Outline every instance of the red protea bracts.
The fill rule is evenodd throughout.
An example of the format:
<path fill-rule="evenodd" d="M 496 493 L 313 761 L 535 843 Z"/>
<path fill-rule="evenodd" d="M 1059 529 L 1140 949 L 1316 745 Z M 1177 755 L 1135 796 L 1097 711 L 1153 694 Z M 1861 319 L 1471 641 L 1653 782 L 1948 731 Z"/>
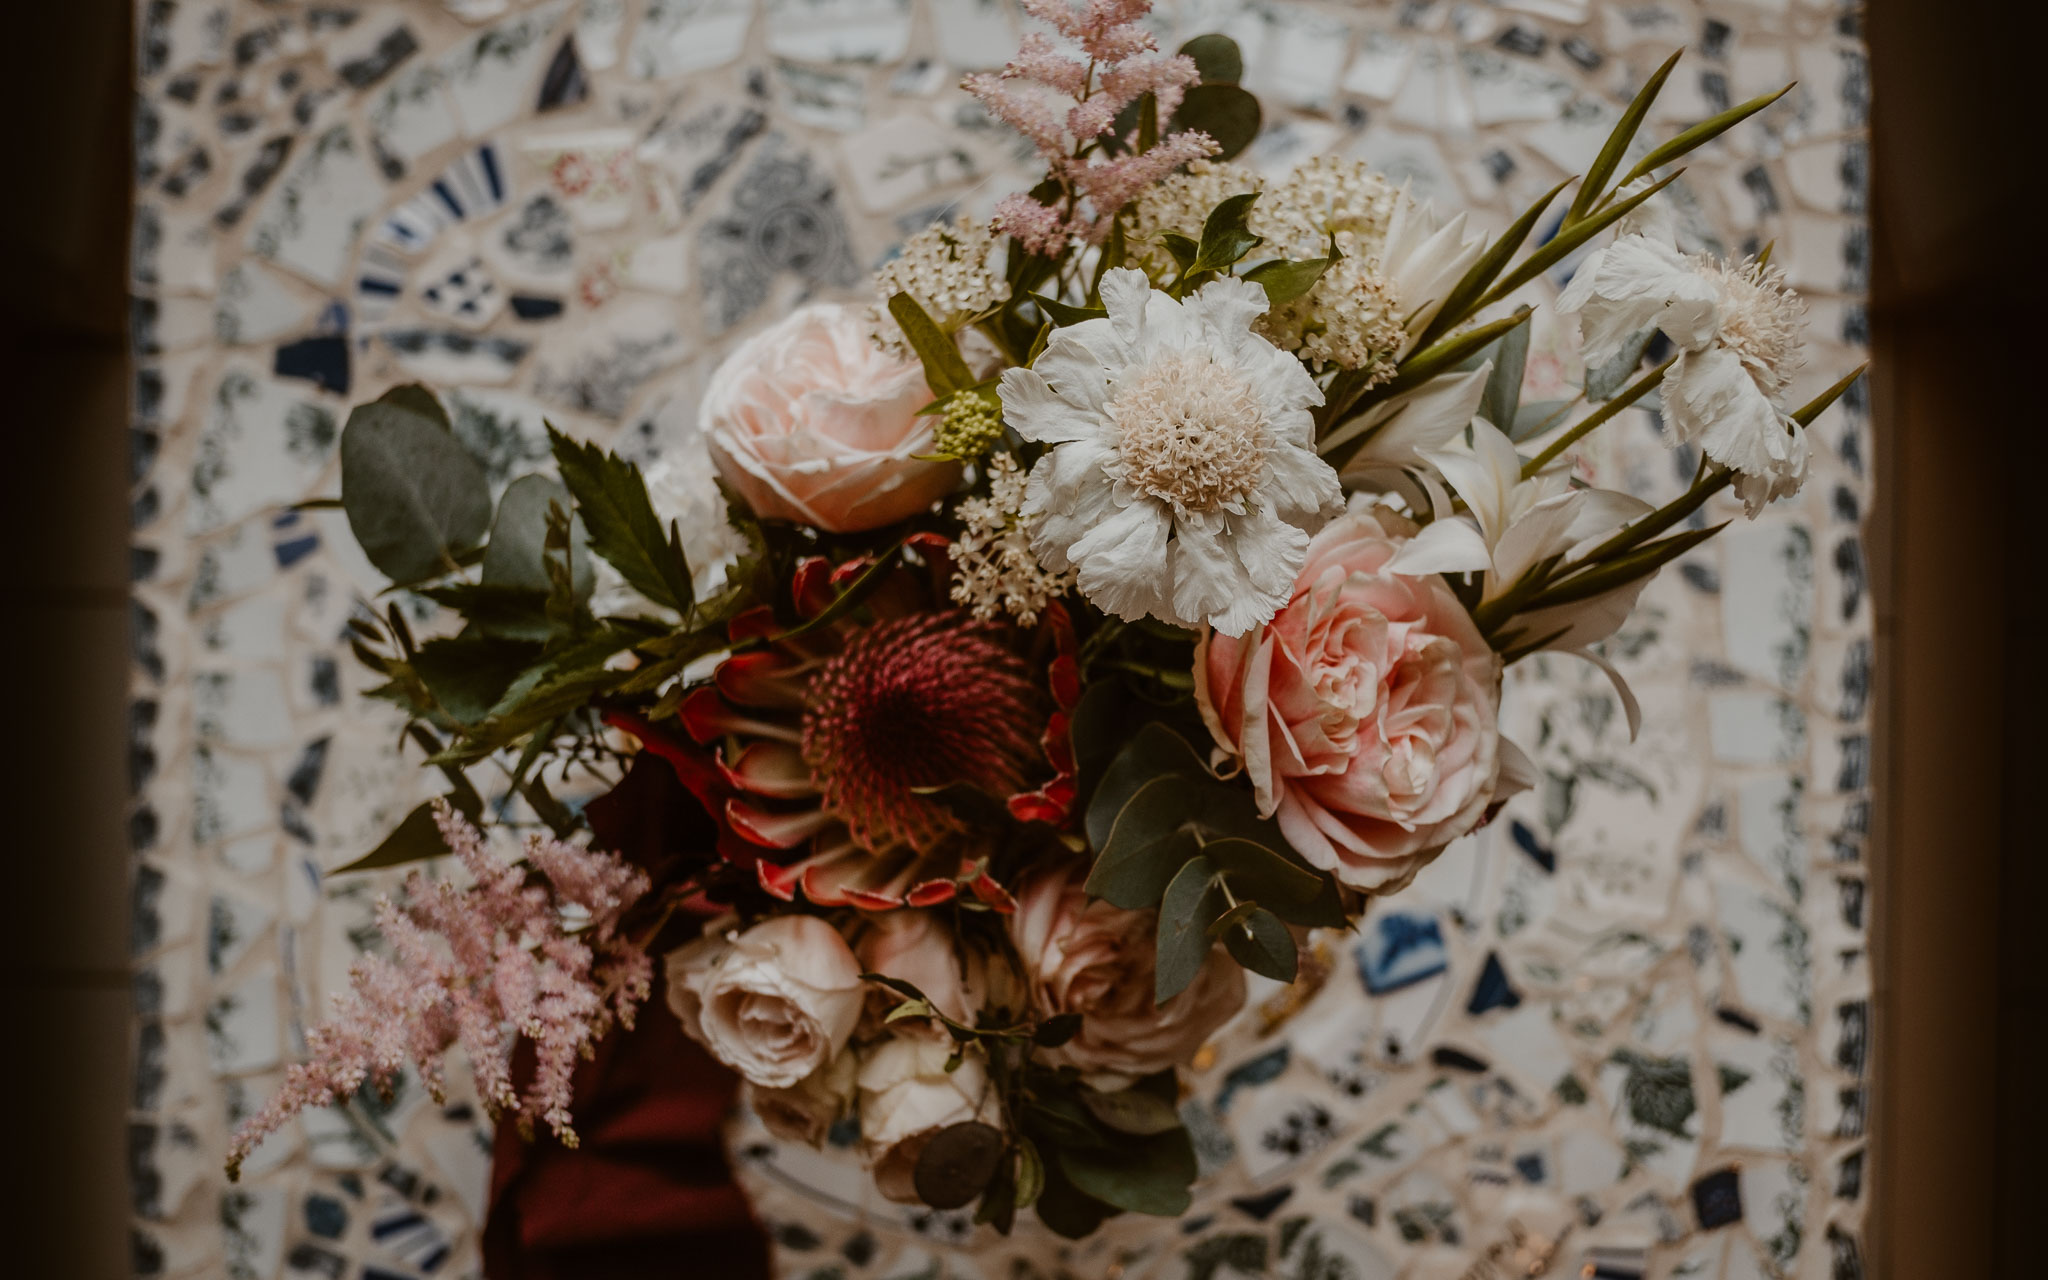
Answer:
<path fill-rule="evenodd" d="M 711 684 L 689 695 L 678 710 L 685 729 L 700 742 L 722 741 L 719 763 L 735 793 L 724 804 L 730 831 L 759 850 L 760 883 L 776 896 L 873 909 L 930 905 L 953 898 L 962 886 L 1003 910 L 1009 897 L 988 874 L 982 844 L 944 791 L 961 786 L 1005 802 L 1019 819 L 1062 821 L 1065 807 L 1042 802 L 1071 774 L 1067 751 L 1048 756 L 1046 746 L 1055 735 L 1064 749 L 1064 710 L 1069 704 L 1015 650 L 1016 634 L 1005 625 L 975 621 L 960 610 L 923 611 L 907 571 L 866 598 L 863 613 L 793 630 L 725 660 Z M 799 613 L 815 619 L 867 565 L 857 562 L 832 571 L 823 560 L 801 564 L 794 581 Z M 735 623 L 736 634 L 766 639 L 766 618 L 756 614 Z M 1072 647 L 1068 628 L 1057 643 L 1062 652 Z"/>

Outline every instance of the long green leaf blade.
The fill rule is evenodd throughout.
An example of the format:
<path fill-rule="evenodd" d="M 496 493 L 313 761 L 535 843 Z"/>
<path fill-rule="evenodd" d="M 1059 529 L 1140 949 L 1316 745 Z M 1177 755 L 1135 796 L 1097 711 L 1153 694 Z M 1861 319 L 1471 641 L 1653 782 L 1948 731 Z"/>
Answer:
<path fill-rule="evenodd" d="M 1749 100 L 1687 129 L 1655 148 L 1631 169 L 1617 186 L 1623 188 L 1639 178 L 1678 159 L 1739 123 L 1773 104 L 1796 86 L 1796 81 L 1776 91 Z"/>
<path fill-rule="evenodd" d="M 1617 168 L 1651 107 L 1683 53 L 1683 48 L 1673 53 L 1646 82 L 1621 116 L 1586 175 L 1566 217 L 1567 226 L 1586 217 L 1606 190 L 1606 184 Z"/>
<path fill-rule="evenodd" d="M 1499 301 L 1546 270 L 1598 234 L 1659 193 L 1685 171 L 1679 170 L 1626 200 L 1610 205 L 1579 221 L 1567 221 L 1553 238 L 1535 251 L 1518 267 L 1492 289 L 1472 310 L 1477 311 Z"/>
<path fill-rule="evenodd" d="M 935 396 L 941 396 L 974 384 L 975 379 L 953 340 L 930 316 L 916 299 L 906 292 L 899 292 L 889 300 L 888 309 L 923 364 L 928 385 Z"/>

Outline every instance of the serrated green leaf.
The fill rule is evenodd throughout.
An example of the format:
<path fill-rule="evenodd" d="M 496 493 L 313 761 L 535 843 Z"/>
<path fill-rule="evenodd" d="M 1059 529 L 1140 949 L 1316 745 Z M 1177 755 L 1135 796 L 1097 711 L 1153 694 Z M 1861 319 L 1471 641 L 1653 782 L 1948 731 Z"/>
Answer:
<path fill-rule="evenodd" d="M 1198 856 L 1188 861 L 1173 879 L 1162 898 L 1157 929 L 1157 959 L 1155 975 L 1155 1001 L 1161 1005 L 1186 988 L 1198 974 L 1212 945 L 1207 931 L 1209 924 L 1227 908 L 1216 882 L 1219 868 L 1205 857 Z"/>
<path fill-rule="evenodd" d="M 1292 982 L 1297 974 L 1298 954 L 1292 934 L 1276 915 L 1262 907 L 1252 911 L 1244 921 L 1226 931 L 1223 938 L 1226 950 L 1243 968 L 1281 982 Z"/>
<path fill-rule="evenodd" d="M 1191 130 L 1204 132 L 1218 144 L 1219 150 L 1213 159 L 1221 161 L 1232 159 L 1246 149 L 1257 137 L 1262 121 L 1261 107 L 1255 96 L 1234 83 L 1203 83 L 1189 88 L 1167 127 L 1169 133 Z"/>
<path fill-rule="evenodd" d="M 1208 84 L 1224 83 L 1235 84 L 1241 80 L 1243 69 L 1242 53 L 1236 41 L 1229 36 L 1217 33 L 1196 36 L 1183 44 L 1177 53 L 1193 59 L 1199 72 L 1201 83 Z"/>
<path fill-rule="evenodd" d="M 443 710 L 453 719 L 465 725 L 475 725 L 486 719 L 511 685 L 540 656 L 540 646 L 531 642 L 477 635 L 429 640 L 413 656 L 410 664 Z"/>
<path fill-rule="evenodd" d="M 928 385 L 934 395 L 943 395 L 974 385 L 976 381 L 952 337 L 932 319 L 917 300 L 906 292 L 899 292 L 888 301 L 888 308 L 923 365 Z"/>
<path fill-rule="evenodd" d="M 614 566 L 631 586 L 649 600 L 685 614 L 694 603 L 694 587 L 676 526 L 664 530 L 654 511 L 638 466 L 592 445 L 573 440 L 549 426 L 549 436 L 562 478 L 573 497 L 593 551 Z"/>
<path fill-rule="evenodd" d="M 545 557 L 548 512 L 551 504 L 571 512 L 573 500 L 567 488 L 552 478 L 536 474 L 515 479 L 500 499 L 481 566 L 480 579 L 484 587 L 540 592 L 544 597 L 550 586 Z M 570 568 L 578 600 L 588 600 L 594 587 L 594 576 L 590 568 L 589 540 L 580 518 L 572 517 L 572 558 Z"/>
<path fill-rule="evenodd" d="M 1655 100 L 1684 52 L 1682 48 L 1673 53 L 1648 79 L 1622 114 L 1586 174 L 1566 218 L 1567 226 L 1585 217 L 1605 193 L 1607 181 L 1616 170 Z"/>
<path fill-rule="evenodd" d="M 1290 260 L 1277 259 L 1260 264 L 1244 272 L 1240 278 L 1261 285 L 1266 292 L 1270 306 L 1279 307 L 1305 296 L 1322 276 L 1334 260 L 1325 258 Z"/>
<path fill-rule="evenodd" d="M 491 519 L 489 486 L 480 466 L 448 429 L 433 419 L 401 404 L 380 401 L 356 407 L 351 413 L 341 436 L 342 501 L 353 534 L 370 562 L 396 584 L 407 585 L 447 574 L 459 568 L 459 556 L 479 544 Z"/>
<path fill-rule="evenodd" d="M 445 856 L 452 853 L 441 839 L 431 801 L 417 806 L 369 853 L 327 873 L 333 875 L 394 867 Z M 457 793 L 442 798 L 473 823 L 478 819 L 482 807 L 473 790 L 466 796 Z"/>

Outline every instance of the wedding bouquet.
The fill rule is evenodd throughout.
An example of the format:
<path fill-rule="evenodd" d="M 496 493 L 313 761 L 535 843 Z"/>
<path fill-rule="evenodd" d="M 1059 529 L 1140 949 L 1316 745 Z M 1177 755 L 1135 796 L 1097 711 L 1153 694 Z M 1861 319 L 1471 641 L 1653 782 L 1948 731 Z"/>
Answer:
<path fill-rule="evenodd" d="M 1613 678 L 1633 729 L 1636 704 L 1600 651 L 1654 573 L 1719 530 L 1702 512 L 1726 488 L 1753 514 L 1802 485 L 1809 426 L 1856 375 L 1791 413 L 1782 400 L 1800 361 L 1800 303 L 1771 263 L 1686 256 L 1654 214 L 1672 162 L 1775 100 L 1758 98 L 1647 148 L 1635 136 L 1673 63 L 1645 84 L 1559 216 L 1562 183 L 1489 241 L 1355 162 L 1319 156 L 1275 178 L 1233 164 L 1260 126 L 1231 41 L 1208 35 L 1168 56 L 1143 24 L 1147 0 L 1025 0 L 1041 26 L 1006 68 L 964 86 L 1044 155 L 1046 178 L 977 221 L 927 228 L 878 272 L 873 304 L 807 304 L 737 348 L 708 383 L 695 438 L 651 469 L 555 433 L 556 474 L 519 478 L 496 499 L 431 392 L 403 386 L 353 411 L 341 441 L 343 507 L 367 558 L 439 621 L 419 640 L 401 607 L 357 614 L 354 648 L 448 787 L 348 872 L 441 858 L 380 908 L 382 938 L 276 1098 L 237 1135 L 235 1161 L 292 1114 L 415 1069 L 438 1090 L 444 1052 L 462 1047 L 484 1104 L 573 1144 L 572 1075 L 613 1024 L 670 1016 L 749 1083 L 753 1110 L 780 1136 L 859 1147 L 882 1196 L 977 1213 L 1005 1232 L 1027 1206 L 1053 1231 L 1080 1237 L 1117 1212 L 1184 1213 L 1197 1161 L 1178 1114 L 1178 1072 L 1245 1002 L 1245 971 L 1291 982 L 1307 931 L 1345 928 L 1530 782 L 1529 764 L 1498 729 L 1503 668 L 1544 650 L 1581 655 Z M 1693 482 L 1661 507 L 1575 478 L 1572 447 L 1652 392 Z M 1587 376 L 1575 401 L 1522 403 L 1529 282 L 1577 262 L 1557 309 L 1578 316 Z"/>

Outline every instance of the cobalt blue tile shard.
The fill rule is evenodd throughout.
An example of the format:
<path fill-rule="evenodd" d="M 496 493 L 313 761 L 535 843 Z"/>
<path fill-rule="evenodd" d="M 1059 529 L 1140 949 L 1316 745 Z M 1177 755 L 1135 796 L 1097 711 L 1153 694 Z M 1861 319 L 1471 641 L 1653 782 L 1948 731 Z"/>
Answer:
<path fill-rule="evenodd" d="M 342 336 L 317 336 L 281 345 L 275 350 L 273 370 L 277 376 L 308 380 L 327 391 L 346 396 L 351 384 L 348 340 Z"/>
<path fill-rule="evenodd" d="M 1283 1044 L 1231 1070 L 1225 1077 L 1216 1099 L 1215 1109 L 1218 1114 L 1227 1113 L 1235 1094 L 1241 1090 L 1270 1082 L 1286 1071 L 1291 1056 L 1289 1047 Z"/>
<path fill-rule="evenodd" d="M 1361 939 L 1353 950 L 1358 971 L 1368 991 L 1377 996 L 1385 995 L 1444 972 L 1448 967 L 1448 952 L 1437 918 L 1411 910 L 1392 909 L 1383 912 L 1366 922 Z"/>
<path fill-rule="evenodd" d="M 326 1239 L 339 1239 L 346 1229 L 349 1217 L 346 1206 L 337 1198 L 322 1193 L 312 1193 L 307 1196 L 303 1206 L 303 1214 L 306 1228 L 311 1234 Z"/>
<path fill-rule="evenodd" d="M 1231 1205 L 1257 1221 L 1265 1221 L 1294 1195 L 1293 1186 L 1284 1186 L 1260 1195 L 1234 1198 L 1230 1201 Z"/>
<path fill-rule="evenodd" d="M 522 321 L 536 322 L 554 319 L 562 315 L 564 310 L 564 303 L 561 298 L 514 293 L 510 296 L 509 302 L 514 315 Z"/>
<path fill-rule="evenodd" d="M 1519 819 L 1511 819 L 1509 825 L 1510 836 L 1518 849 L 1528 856 L 1546 873 L 1554 873 L 1556 869 L 1556 856 L 1553 850 L 1539 839 L 1533 829 Z"/>
<path fill-rule="evenodd" d="M 1743 1212 L 1739 1170 L 1732 1166 L 1711 1172 L 1695 1181 L 1690 1192 L 1696 1217 L 1702 1230 L 1712 1230 L 1741 1220 Z"/>
<path fill-rule="evenodd" d="M 589 87 L 576 47 L 576 39 L 572 34 L 562 40 L 542 80 L 536 110 L 543 113 L 584 103 L 589 95 Z"/>
<path fill-rule="evenodd" d="M 272 546 L 273 554 L 280 569 L 289 568 L 316 550 L 320 542 L 317 530 L 296 511 L 284 511 L 272 518 Z"/>
<path fill-rule="evenodd" d="M 1511 1009 L 1521 1005 L 1523 997 L 1510 981 L 1497 952 L 1489 952 L 1467 1004 L 1467 1011 L 1475 1016 L 1499 1008 Z"/>

